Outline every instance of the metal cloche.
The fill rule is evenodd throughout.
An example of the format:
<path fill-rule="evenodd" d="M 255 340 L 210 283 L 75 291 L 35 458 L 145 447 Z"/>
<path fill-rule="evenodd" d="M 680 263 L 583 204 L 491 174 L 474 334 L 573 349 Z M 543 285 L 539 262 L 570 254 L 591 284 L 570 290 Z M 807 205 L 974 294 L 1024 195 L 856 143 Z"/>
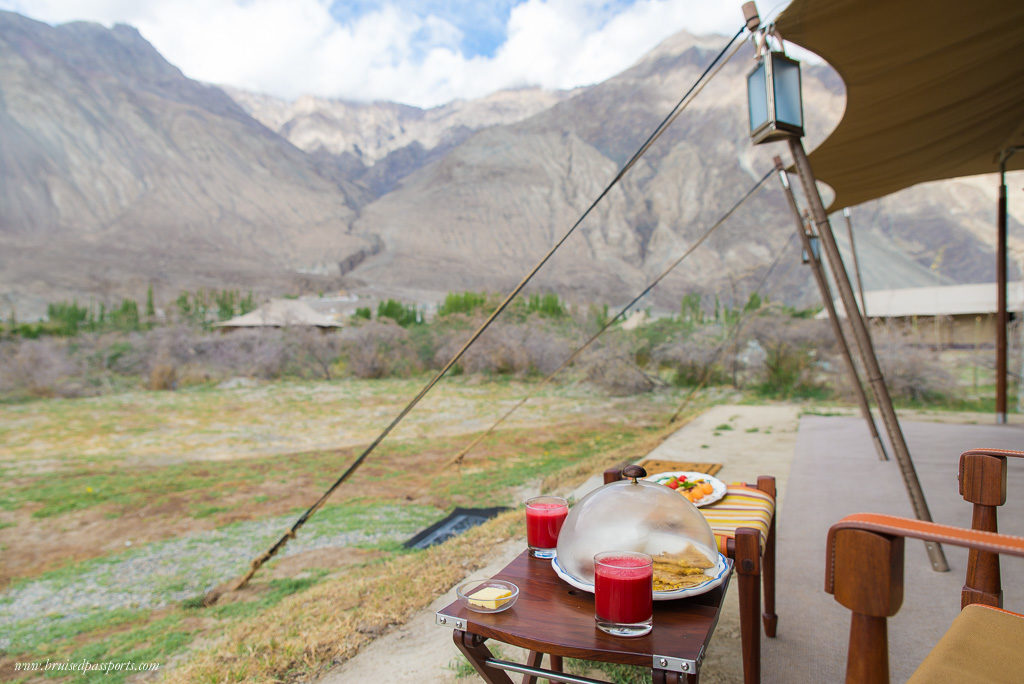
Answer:
<path fill-rule="evenodd" d="M 698 508 L 674 490 L 663 485 L 640 479 L 647 474 L 640 466 L 628 466 L 623 472 L 627 479 L 605 485 L 589 493 L 572 508 L 560 531 L 557 547 L 558 562 L 567 573 L 586 584 L 594 581 L 593 556 L 599 552 L 616 550 L 641 552 L 651 555 L 684 553 L 695 549 L 715 563 L 719 556 L 713 532 Z"/>

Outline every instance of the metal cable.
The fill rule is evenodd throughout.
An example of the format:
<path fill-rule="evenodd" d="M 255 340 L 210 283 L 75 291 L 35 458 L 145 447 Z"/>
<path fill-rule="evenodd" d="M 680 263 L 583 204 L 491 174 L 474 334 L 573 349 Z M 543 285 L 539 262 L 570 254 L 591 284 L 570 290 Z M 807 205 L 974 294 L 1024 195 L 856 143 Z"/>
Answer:
<path fill-rule="evenodd" d="M 418 393 L 344 472 L 272 547 L 253 560 L 247 573 L 232 586 L 233 591 L 245 585 L 264 563 L 272 557 L 291 539 L 307 520 L 319 510 L 336 489 L 350 477 L 376 448 L 456 363 L 468 349 L 504 310 L 534 276 L 551 258 L 600 202 L 632 167 L 711 79 L 706 77 L 715 69 L 715 74 L 742 47 L 742 43 L 738 44 L 723 62 L 723 57 L 745 29 L 745 24 L 735 34 L 716 56 L 668 114 L 598 196 L 538 263 L 523 278 L 448 362 Z M 220 595 L 215 591 L 206 595 L 205 604 L 213 603 Z"/>
<path fill-rule="evenodd" d="M 704 386 L 710 378 L 712 370 L 729 343 L 737 341 L 749 314 L 755 311 L 748 312 L 742 311 L 732 335 L 724 339 L 716 350 L 711 362 L 707 367 L 701 380 L 684 398 L 680 405 L 668 421 L 669 424 L 677 421 L 692 399 Z M 775 258 L 763 275 L 758 286 L 753 292 L 759 293 L 764 287 L 768 279 L 778 264 L 793 238 L 795 233 L 791 233 L 780 249 Z"/>
<path fill-rule="evenodd" d="M 541 391 L 554 377 L 571 364 L 605 332 L 620 319 L 624 317 L 627 311 L 645 296 L 702 244 L 742 205 L 760 188 L 773 173 L 774 169 L 763 176 L 729 209 L 711 226 L 679 257 L 675 260 L 612 318 L 605 323 L 599 330 L 577 349 L 559 366 L 539 383 L 533 391 L 514 405 L 485 431 L 479 435 L 443 467 L 459 464 L 469 452 L 485 439 L 512 414 Z"/>

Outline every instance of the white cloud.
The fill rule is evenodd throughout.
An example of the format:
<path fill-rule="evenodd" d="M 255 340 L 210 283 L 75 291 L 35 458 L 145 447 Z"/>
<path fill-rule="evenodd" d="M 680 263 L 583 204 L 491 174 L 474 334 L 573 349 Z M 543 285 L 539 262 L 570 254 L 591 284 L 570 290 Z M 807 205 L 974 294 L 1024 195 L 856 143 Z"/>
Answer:
<path fill-rule="evenodd" d="M 502 88 L 526 85 L 565 88 L 601 81 L 624 69 L 664 39 L 680 30 L 731 34 L 743 23 L 738 3 L 701 0 L 637 0 L 622 8 L 602 0 L 527 0 L 512 9 L 507 26 L 507 39 L 491 57 L 467 57 L 458 50 L 462 36 L 458 28 L 440 17 L 421 17 L 393 0 L 343 26 L 330 15 L 328 0 L 32 0 L 0 0 L 0 5 L 52 23 L 84 18 L 109 25 L 116 22 L 133 24 L 170 61 L 191 77 L 291 98 L 304 94 L 360 100 L 385 99 L 428 107 L 455 99 L 478 97 Z"/>

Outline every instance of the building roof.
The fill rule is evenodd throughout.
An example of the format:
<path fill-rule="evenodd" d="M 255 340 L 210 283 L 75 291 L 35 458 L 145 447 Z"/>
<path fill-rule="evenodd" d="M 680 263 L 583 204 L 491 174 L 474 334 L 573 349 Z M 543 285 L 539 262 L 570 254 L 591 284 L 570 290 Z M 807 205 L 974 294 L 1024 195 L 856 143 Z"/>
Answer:
<path fill-rule="evenodd" d="M 867 302 L 866 314 L 870 317 L 896 317 L 994 314 L 997 310 L 997 289 L 995 283 L 978 283 L 974 284 L 867 291 L 865 295 Z M 1024 281 L 1007 283 L 1007 311 L 1024 311 Z M 845 311 L 841 301 L 837 299 L 834 303 L 839 316 L 845 317 Z M 823 311 L 816 316 L 823 319 L 827 314 Z"/>
<path fill-rule="evenodd" d="M 303 300 L 277 299 L 271 301 L 255 310 L 248 313 L 217 324 L 216 327 L 229 328 L 260 327 L 312 326 L 324 328 L 333 327 L 342 327 L 341 322 L 336 318 L 326 314 L 319 313 Z"/>
<path fill-rule="evenodd" d="M 998 171 L 1000 151 L 1024 143 L 1024 2 L 1004 0 L 932 0 L 926 3 L 883 0 L 793 0 L 775 22 L 781 36 L 821 56 L 840 74 L 846 86 L 847 102 L 843 118 L 829 137 L 808 156 L 816 176 L 835 190 L 835 199 L 828 211 L 862 203 L 922 182 Z M 1023 151 L 1010 159 L 1007 169 L 1024 169 Z"/>

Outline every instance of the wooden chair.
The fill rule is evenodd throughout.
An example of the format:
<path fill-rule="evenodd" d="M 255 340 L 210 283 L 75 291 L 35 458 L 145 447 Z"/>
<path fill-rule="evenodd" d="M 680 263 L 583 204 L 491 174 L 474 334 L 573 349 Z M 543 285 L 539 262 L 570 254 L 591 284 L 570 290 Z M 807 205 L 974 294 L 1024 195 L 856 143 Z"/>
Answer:
<path fill-rule="evenodd" d="M 725 530 L 712 524 L 721 552 L 734 561 L 734 569 L 737 576 L 744 678 L 744 684 L 757 684 L 760 680 L 760 637 L 759 612 L 766 636 L 775 638 L 777 627 L 778 617 L 775 611 L 775 562 L 776 522 L 774 512 L 774 502 L 776 495 L 776 478 L 769 476 L 759 476 L 756 484 L 747 484 L 742 487 L 769 497 L 771 501 L 771 511 L 766 533 L 752 526 L 746 527 L 734 517 L 732 526 Z M 604 472 L 604 484 L 622 479 L 622 466 L 618 465 Z M 761 611 L 761 586 L 763 580 L 764 606 Z M 735 490 L 730 485 L 730 492 Z"/>
<path fill-rule="evenodd" d="M 973 504 L 972 529 L 998 533 L 997 508 L 1006 502 L 1007 457 L 1024 458 L 1024 452 L 999 449 L 971 449 L 961 455 L 959 465 L 959 491 L 965 500 Z M 967 572 L 962 595 L 962 607 L 972 603 L 981 603 L 1002 608 L 1002 595 L 1000 571 L 998 554 L 972 549 L 969 552 Z"/>
<path fill-rule="evenodd" d="M 830 528 L 827 539 L 825 588 L 838 602 L 852 611 L 846 679 L 847 683 L 872 684 L 889 681 L 887 618 L 897 614 L 903 599 L 903 550 L 906 537 L 969 548 L 968 571 L 962 595 L 962 612 L 911 677 L 910 682 L 1021 682 L 1024 671 L 1024 616 L 1001 610 L 1002 595 L 999 572 L 999 554 L 1024 556 L 1024 538 L 997 534 L 996 508 L 1005 502 L 1006 458 L 1024 456 L 1022 452 L 987 449 L 965 451 L 960 460 L 960 493 L 975 506 L 972 530 L 886 515 L 862 513 L 845 517 Z"/>

